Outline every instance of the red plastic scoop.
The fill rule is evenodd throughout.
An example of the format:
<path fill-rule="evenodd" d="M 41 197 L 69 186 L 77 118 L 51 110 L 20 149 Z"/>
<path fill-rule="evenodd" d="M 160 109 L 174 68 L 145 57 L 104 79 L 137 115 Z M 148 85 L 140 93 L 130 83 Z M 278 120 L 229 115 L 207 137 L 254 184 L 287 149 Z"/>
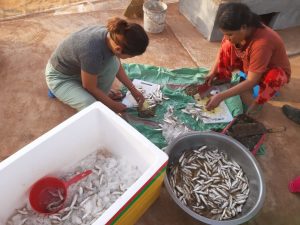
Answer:
<path fill-rule="evenodd" d="M 57 212 L 63 208 L 65 201 L 67 197 L 67 190 L 69 186 L 77 182 L 92 173 L 92 170 L 87 170 L 66 181 L 64 181 L 55 177 L 46 177 L 42 178 L 35 183 L 33 185 L 30 191 L 29 200 L 32 208 L 36 211 L 40 213 L 47 214 L 52 214 Z"/>

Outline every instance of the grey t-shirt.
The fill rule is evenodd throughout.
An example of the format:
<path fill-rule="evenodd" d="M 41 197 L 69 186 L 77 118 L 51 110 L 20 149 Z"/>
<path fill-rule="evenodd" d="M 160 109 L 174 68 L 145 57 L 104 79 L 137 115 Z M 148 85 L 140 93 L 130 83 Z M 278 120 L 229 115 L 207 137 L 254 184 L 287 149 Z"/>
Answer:
<path fill-rule="evenodd" d="M 106 39 L 108 31 L 105 26 L 96 25 L 87 27 L 72 34 L 68 37 L 59 45 L 51 56 L 50 61 L 53 67 L 58 71 L 66 75 L 80 75 L 82 70 L 91 74 L 100 74 L 106 62 L 114 56 L 112 52 L 108 47 L 106 43 Z"/>

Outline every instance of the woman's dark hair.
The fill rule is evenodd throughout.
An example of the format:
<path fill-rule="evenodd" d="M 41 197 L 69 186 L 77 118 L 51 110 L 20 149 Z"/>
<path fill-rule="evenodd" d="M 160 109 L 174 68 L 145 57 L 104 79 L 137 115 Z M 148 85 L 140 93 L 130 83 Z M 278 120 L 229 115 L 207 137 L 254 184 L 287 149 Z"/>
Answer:
<path fill-rule="evenodd" d="M 143 27 L 138 24 L 134 23 L 130 23 L 123 19 L 115 17 L 115 18 L 109 20 L 107 24 L 107 27 L 111 37 L 115 43 L 122 47 L 122 53 L 125 54 L 133 56 L 140 55 L 144 53 L 149 43 L 149 39 L 148 36 L 143 28 Z M 117 35 L 121 35 L 118 38 Z"/>
<path fill-rule="evenodd" d="M 263 25 L 261 21 L 259 16 L 251 11 L 247 5 L 240 3 L 228 3 L 224 4 L 221 4 L 218 11 L 217 16 L 217 23 L 219 27 L 219 28 L 232 31 L 239 30 L 244 24 L 248 27 L 263 27 Z"/>

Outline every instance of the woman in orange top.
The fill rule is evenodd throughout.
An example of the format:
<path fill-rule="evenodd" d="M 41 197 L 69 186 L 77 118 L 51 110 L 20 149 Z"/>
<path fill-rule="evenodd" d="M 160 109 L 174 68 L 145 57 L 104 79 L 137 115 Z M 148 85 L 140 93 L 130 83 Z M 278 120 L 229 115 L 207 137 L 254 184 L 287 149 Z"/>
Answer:
<path fill-rule="evenodd" d="M 214 80 L 231 81 L 232 72 L 236 70 L 242 70 L 247 76 L 246 80 L 227 90 L 211 97 L 207 104 L 206 109 L 211 110 L 218 106 L 220 102 L 229 97 L 242 94 L 251 89 L 258 84 L 260 88 L 258 97 L 254 100 L 248 108 L 247 114 L 252 112 L 259 106 L 270 100 L 283 85 L 289 81 L 291 72 L 290 65 L 283 42 L 276 32 L 261 23 L 259 16 L 252 12 L 245 4 L 239 3 L 228 3 L 221 6 L 217 15 L 217 22 L 224 36 L 219 53 L 217 57 L 215 65 L 209 73 L 206 81 L 210 85 Z"/>

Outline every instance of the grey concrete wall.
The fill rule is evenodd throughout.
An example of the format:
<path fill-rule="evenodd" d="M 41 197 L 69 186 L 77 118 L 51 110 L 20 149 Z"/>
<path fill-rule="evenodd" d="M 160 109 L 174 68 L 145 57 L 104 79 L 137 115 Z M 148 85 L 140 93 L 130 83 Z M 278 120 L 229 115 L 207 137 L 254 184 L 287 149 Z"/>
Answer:
<path fill-rule="evenodd" d="M 249 6 L 251 10 L 260 15 L 275 12 L 283 12 L 288 10 L 292 7 L 298 7 L 300 10 L 300 1 L 298 0 L 253 0 L 242 0 L 239 2 L 241 2 L 248 5 Z"/>
<path fill-rule="evenodd" d="M 203 34 L 203 36 L 209 40 L 210 40 L 211 36 L 212 33 L 214 28 L 216 15 L 219 5 L 214 2 L 210 0 L 179 0 L 179 9 L 182 14 L 194 25 L 199 32 Z"/>
<path fill-rule="evenodd" d="M 300 7 L 298 8 L 292 8 L 286 11 L 279 13 L 274 20 L 272 24 L 272 28 L 276 30 L 279 30 L 284 29 L 290 27 L 300 26 Z"/>
<path fill-rule="evenodd" d="M 211 41 L 217 41 L 222 39 L 222 35 L 215 23 L 217 11 L 222 1 L 210 0 L 179 0 L 179 9 L 182 14 L 190 21 L 204 37 Z M 291 27 L 300 26 L 300 0 L 240 0 L 240 2 L 247 4 L 251 9 L 254 12 L 259 15 L 261 15 L 273 13 L 277 13 L 270 22 L 269 26 L 274 29 L 283 29 Z M 225 1 L 228 2 L 232 2 L 229 0 Z"/>
<path fill-rule="evenodd" d="M 251 9 L 251 10 L 259 15 L 268 14 L 273 12 L 278 13 L 273 19 L 269 25 L 274 29 L 283 29 L 291 27 L 299 26 L 300 24 L 300 0 L 264 0 L 266 1 L 258 0 L 241 0 L 241 2 L 247 4 Z"/>

